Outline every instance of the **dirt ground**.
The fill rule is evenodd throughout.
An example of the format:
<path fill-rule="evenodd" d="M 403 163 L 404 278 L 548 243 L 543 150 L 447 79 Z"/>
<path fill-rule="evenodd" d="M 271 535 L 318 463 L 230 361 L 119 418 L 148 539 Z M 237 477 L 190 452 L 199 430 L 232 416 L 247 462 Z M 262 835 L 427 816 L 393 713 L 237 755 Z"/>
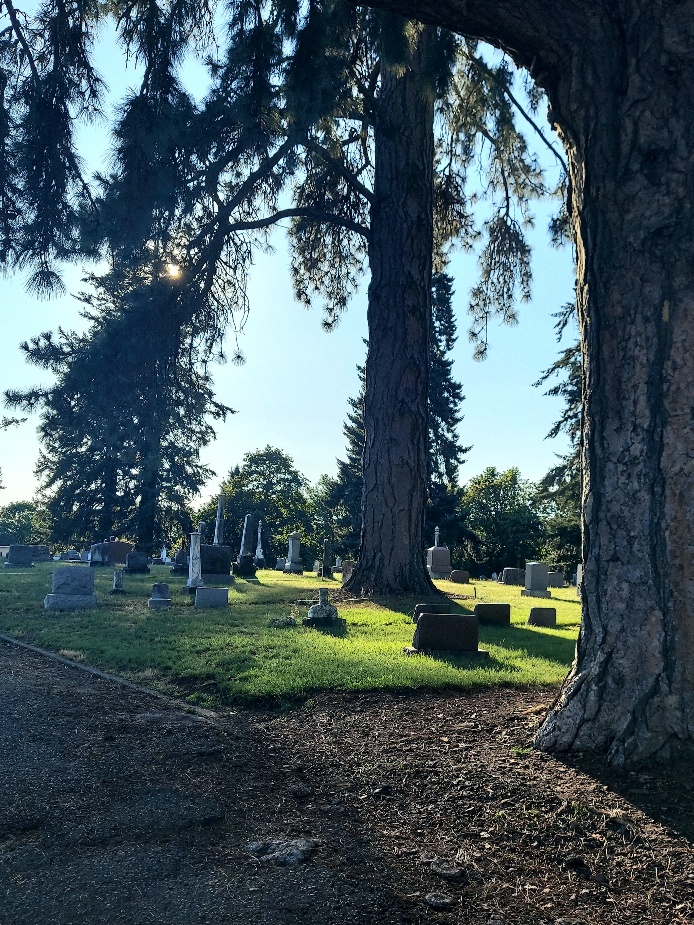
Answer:
<path fill-rule="evenodd" d="M 554 692 L 498 690 L 473 693 L 323 695 L 283 712 L 236 710 L 208 719 L 0 642 L 0 925 L 239 923 L 246 925 L 452 923 L 579 925 L 694 922 L 694 775 L 688 770 L 613 775 L 596 763 L 566 764 L 530 750 L 531 735 Z"/>

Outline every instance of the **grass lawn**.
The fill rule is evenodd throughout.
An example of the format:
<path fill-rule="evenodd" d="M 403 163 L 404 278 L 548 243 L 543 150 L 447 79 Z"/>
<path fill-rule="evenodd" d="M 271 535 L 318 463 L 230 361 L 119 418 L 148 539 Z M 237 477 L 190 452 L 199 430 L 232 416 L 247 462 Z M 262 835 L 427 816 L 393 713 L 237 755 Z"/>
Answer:
<path fill-rule="evenodd" d="M 50 576 L 57 563 L 43 563 L 25 571 L 0 567 L 0 631 L 206 706 L 222 703 L 292 700 L 322 689 L 426 689 L 498 685 L 526 686 L 556 684 L 564 677 L 572 660 L 580 618 L 580 606 L 574 588 L 552 590 L 552 601 L 520 597 L 520 588 L 475 581 L 477 601 L 508 601 L 511 605 L 511 628 L 480 626 L 480 647 L 489 650 L 491 658 L 483 663 L 452 655 L 404 657 L 403 647 L 411 644 L 414 628 L 409 615 L 420 598 L 407 598 L 339 605 L 340 615 L 347 620 L 346 630 L 336 634 L 298 626 L 283 628 L 270 627 L 271 619 L 293 615 L 300 623 L 309 606 L 295 601 L 316 598 L 321 581 L 312 575 L 296 576 L 268 571 L 259 572 L 259 582 L 238 581 L 229 591 L 230 604 L 227 610 L 195 610 L 188 595 L 181 593 L 186 579 L 171 575 L 168 567 L 153 565 L 150 576 L 125 576 L 126 595 L 111 597 L 112 569 L 96 569 L 96 592 L 101 605 L 95 610 L 71 613 L 44 612 L 42 599 L 50 590 Z M 558 626 L 555 630 L 525 626 L 530 606 L 556 606 Z M 166 611 L 149 611 L 146 604 L 153 581 L 167 581 L 174 606 Z M 435 583 L 443 591 L 474 594 L 472 585 L 464 586 L 442 581 Z M 475 600 L 451 602 L 451 612 L 472 612 Z M 325 583 L 338 589 L 339 581 Z"/>

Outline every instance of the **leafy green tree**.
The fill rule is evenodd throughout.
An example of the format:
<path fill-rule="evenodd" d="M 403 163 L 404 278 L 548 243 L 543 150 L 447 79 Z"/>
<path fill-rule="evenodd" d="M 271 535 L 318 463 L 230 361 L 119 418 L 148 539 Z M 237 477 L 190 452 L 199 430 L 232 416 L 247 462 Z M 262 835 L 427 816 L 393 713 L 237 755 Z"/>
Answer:
<path fill-rule="evenodd" d="M 513 468 L 500 473 L 495 467 L 488 467 L 463 487 L 461 501 L 461 515 L 468 529 L 475 534 L 476 540 L 469 550 L 468 564 L 474 569 L 487 575 L 495 571 L 499 572 L 505 567 L 524 567 L 526 561 L 536 559 L 542 546 L 542 523 L 533 506 L 533 485 L 521 479 L 519 469 Z"/>
<path fill-rule="evenodd" d="M 281 450 L 268 445 L 264 449 L 246 453 L 240 466 L 234 466 L 220 486 L 220 493 L 224 495 L 225 520 L 224 539 L 236 556 L 240 548 L 245 514 L 251 514 L 257 524 L 258 518 L 263 520 L 263 548 L 267 562 L 273 562 L 275 558 L 286 554 L 289 534 L 297 530 L 306 538 L 310 530 L 307 495 L 308 481 L 296 468 L 291 458 Z M 216 516 L 217 502 L 216 497 L 201 508 L 198 515 L 209 527 L 211 537 Z M 255 535 L 252 547 L 255 551 Z M 307 565 L 309 554 L 307 550 L 306 555 Z"/>
<path fill-rule="evenodd" d="M 0 508 L 0 533 L 11 537 L 13 542 L 19 544 L 46 544 L 49 539 L 49 524 L 46 511 L 41 505 L 31 501 L 12 502 Z"/>

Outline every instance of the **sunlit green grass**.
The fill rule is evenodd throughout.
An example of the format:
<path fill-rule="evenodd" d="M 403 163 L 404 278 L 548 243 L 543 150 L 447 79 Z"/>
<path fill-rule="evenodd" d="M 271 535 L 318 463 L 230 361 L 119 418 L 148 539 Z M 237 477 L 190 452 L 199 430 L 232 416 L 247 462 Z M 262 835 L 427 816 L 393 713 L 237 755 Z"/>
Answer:
<path fill-rule="evenodd" d="M 167 567 L 153 566 L 151 576 L 125 576 L 126 595 L 110 596 L 112 570 L 95 569 L 99 609 L 85 612 L 61 613 L 43 611 L 43 601 L 55 563 L 45 563 L 24 571 L 0 568 L 0 631 L 141 682 L 186 695 L 191 700 L 202 704 L 285 700 L 302 697 L 319 690 L 410 689 L 508 685 L 521 686 L 557 684 L 564 676 L 572 660 L 580 617 L 580 606 L 574 589 L 552 589 L 552 602 L 520 597 L 520 589 L 482 581 L 466 586 L 437 581 L 438 589 L 459 594 L 477 594 L 478 601 L 509 601 L 513 620 L 510 628 L 480 626 L 480 647 L 488 650 L 491 658 L 481 662 L 452 654 L 406 657 L 402 648 L 411 644 L 414 628 L 409 615 L 419 599 L 411 598 L 340 604 L 340 614 L 346 621 L 345 629 L 333 634 L 299 626 L 284 628 L 270 627 L 271 619 L 293 615 L 299 623 L 309 604 L 295 602 L 315 598 L 321 581 L 311 575 L 288 576 L 268 571 L 259 573 L 260 582 L 237 581 L 230 589 L 228 610 L 196 610 L 187 594 L 181 593 L 186 579 L 171 575 Z M 559 627 L 555 630 L 524 626 L 531 606 L 556 606 Z M 169 611 L 148 611 L 146 604 L 153 581 L 168 581 L 174 605 Z M 475 600 L 451 601 L 451 612 L 472 612 Z M 338 589 L 339 581 L 325 583 Z"/>

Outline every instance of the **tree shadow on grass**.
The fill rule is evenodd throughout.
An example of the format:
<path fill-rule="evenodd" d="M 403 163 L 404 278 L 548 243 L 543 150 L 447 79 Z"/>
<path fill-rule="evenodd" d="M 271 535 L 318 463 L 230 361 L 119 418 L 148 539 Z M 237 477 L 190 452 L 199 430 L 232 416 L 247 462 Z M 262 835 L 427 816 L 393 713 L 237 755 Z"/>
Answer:
<path fill-rule="evenodd" d="M 348 634 L 347 622 L 341 619 L 332 624 L 315 625 L 311 628 L 324 635 L 340 638 L 345 638 Z"/>
<path fill-rule="evenodd" d="M 573 661 L 575 653 L 576 641 L 559 636 L 516 625 L 500 627 L 487 624 L 480 624 L 480 644 L 493 644 L 519 652 L 529 657 L 541 658 L 569 668 Z"/>

